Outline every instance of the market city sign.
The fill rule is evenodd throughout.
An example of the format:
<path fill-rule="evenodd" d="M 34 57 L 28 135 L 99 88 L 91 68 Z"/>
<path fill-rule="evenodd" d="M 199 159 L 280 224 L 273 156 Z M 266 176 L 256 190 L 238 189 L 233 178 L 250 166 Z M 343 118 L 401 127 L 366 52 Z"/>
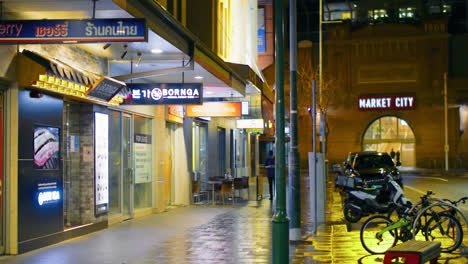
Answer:
<path fill-rule="evenodd" d="M 166 105 L 189 104 L 202 104 L 202 83 L 141 83 L 139 84 L 126 84 L 130 91 L 128 98 L 124 100 L 123 104 L 142 105 Z"/>
<path fill-rule="evenodd" d="M 374 110 L 411 110 L 415 109 L 415 96 L 409 95 L 403 96 L 363 96 L 359 97 L 358 104 L 358 109 L 367 111 Z"/>
<path fill-rule="evenodd" d="M 69 20 L 6 20 L 0 21 L 0 43 L 6 43 L 10 44 L 15 43 L 73 43 L 112 42 L 139 42 L 146 41 L 147 37 L 146 23 L 144 19 L 132 19 L 91 19 Z"/>

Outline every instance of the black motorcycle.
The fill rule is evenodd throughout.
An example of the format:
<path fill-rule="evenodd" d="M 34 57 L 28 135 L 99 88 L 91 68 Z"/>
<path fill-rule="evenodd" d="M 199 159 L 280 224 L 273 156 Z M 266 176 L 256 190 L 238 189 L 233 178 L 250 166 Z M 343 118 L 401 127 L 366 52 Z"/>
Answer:
<path fill-rule="evenodd" d="M 356 223 L 363 217 L 376 213 L 391 213 L 396 206 L 402 206 L 406 207 L 411 206 L 411 202 L 404 197 L 404 192 L 400 185 L 389 175 L 385 177 L 385 181 L 381 189 L 374 187 L 368 187 L 366 184 L 361 187 L 357 187 L 353 190 L 348 190 L 346 193 L 346 197 L 343 204 L 343 211 L 346 220 L 352 223 Z"/>

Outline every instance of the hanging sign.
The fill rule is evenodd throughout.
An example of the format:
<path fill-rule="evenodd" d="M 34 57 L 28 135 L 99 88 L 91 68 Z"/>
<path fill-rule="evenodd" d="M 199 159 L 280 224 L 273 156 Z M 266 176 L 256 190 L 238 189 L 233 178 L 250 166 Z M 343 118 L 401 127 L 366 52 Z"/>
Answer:
<path fill-rule="evenodd" d="M 129 19 L 92 19 L 70 20 L 4 20 L 0 21 L 0 43 L 67 43 L 120 42 L 139 42 L 146 41 L 147 37 L 146 23 L 144 19 Z"/>
<path fill-rule="evenodd" d="M 242 113 L 242 102 L 206 102 L 201 105 L 186 105 L 186 116 L 189 117 L 240 117 Z"/>
<path fill-rule="evenodd" d="M 375 110 L 415 110 L 415 96 L 411 95 L 403 95 L 401 96 L 363 96 L 359 97 L 358 102 L 358 109 L 366 111 Z"/>
<path fill-rule="evenodd" d="M 98 80 L 98 81 L 93 84 L 93 87 L 86 92 L 85 95 L 89 97 L 99 99 L 108 102 L 123 88 L 124 88 L 126 84 L 124 83 L 109 77 L 103 76 Z"/>
<path fill-rule="evenodd" d="M 168 105 L 167 110 L 167 120 L 182 124 L 183 122 L 184 115 L 183 106 L 181 105 Z"/>
<path fill-rule="evenodd" d="M 130 92 L 128 96 L 122 104 L 141 105 L 162 105 L 193 104 L 202 104 L 203 100 L 202 89 L 202 83 L 141 83 L 137 84 L 126 84 Z"/>

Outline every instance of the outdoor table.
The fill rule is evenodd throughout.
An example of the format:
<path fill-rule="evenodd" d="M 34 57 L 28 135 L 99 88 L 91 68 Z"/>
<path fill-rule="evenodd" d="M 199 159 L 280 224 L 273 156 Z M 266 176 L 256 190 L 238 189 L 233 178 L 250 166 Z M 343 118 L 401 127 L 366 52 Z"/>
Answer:
<path fill-rule="evenodd" d="M 207 183 L 212 185 L 212 202 L 214 206 L 215 203 L 215 185 L 218 184 L 222 184 L 222 180 L 210 180 L 208 181 L 207 182 Z"/>

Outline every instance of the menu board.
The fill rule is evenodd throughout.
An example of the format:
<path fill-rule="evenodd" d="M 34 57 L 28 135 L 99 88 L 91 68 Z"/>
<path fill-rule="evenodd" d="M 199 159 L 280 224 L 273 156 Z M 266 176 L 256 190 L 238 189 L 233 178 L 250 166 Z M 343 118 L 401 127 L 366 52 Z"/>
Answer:
<path fill-rule="evenodd" d="M 95 183 L 95 213 L 96 215 L 108 212 L 108 201 L 109 203 L 108 194 L 108 127 L 108 115 L 106 114 L 96 112 L 95 115 Z"/>
<path fill-rule="evenodd" d="M 34 165 L 36 169 L 58 169 L 59 165 L 59 144 L 60 140 L 59 135 L 59 128 L 51 127 L 37 126 L 34 130 Z"/>
<path fill-rule="evenodd" d="M 134 143 L 134 153 L 135 175 L 135 184 L 151 182 L 152 178 L 152 162 L 151 135 L 139 134 L 135 134 Z"/>
<path fill-rule="evenodd" d="M 126 86 L 126 84 L 117 80 L 110 78 L 111 77 L 102 76 L 99 80 L 94 83 L 92 88 L 86 93 L 86 96 L 106 101 L 110 101 L 122 88 Z"/>

